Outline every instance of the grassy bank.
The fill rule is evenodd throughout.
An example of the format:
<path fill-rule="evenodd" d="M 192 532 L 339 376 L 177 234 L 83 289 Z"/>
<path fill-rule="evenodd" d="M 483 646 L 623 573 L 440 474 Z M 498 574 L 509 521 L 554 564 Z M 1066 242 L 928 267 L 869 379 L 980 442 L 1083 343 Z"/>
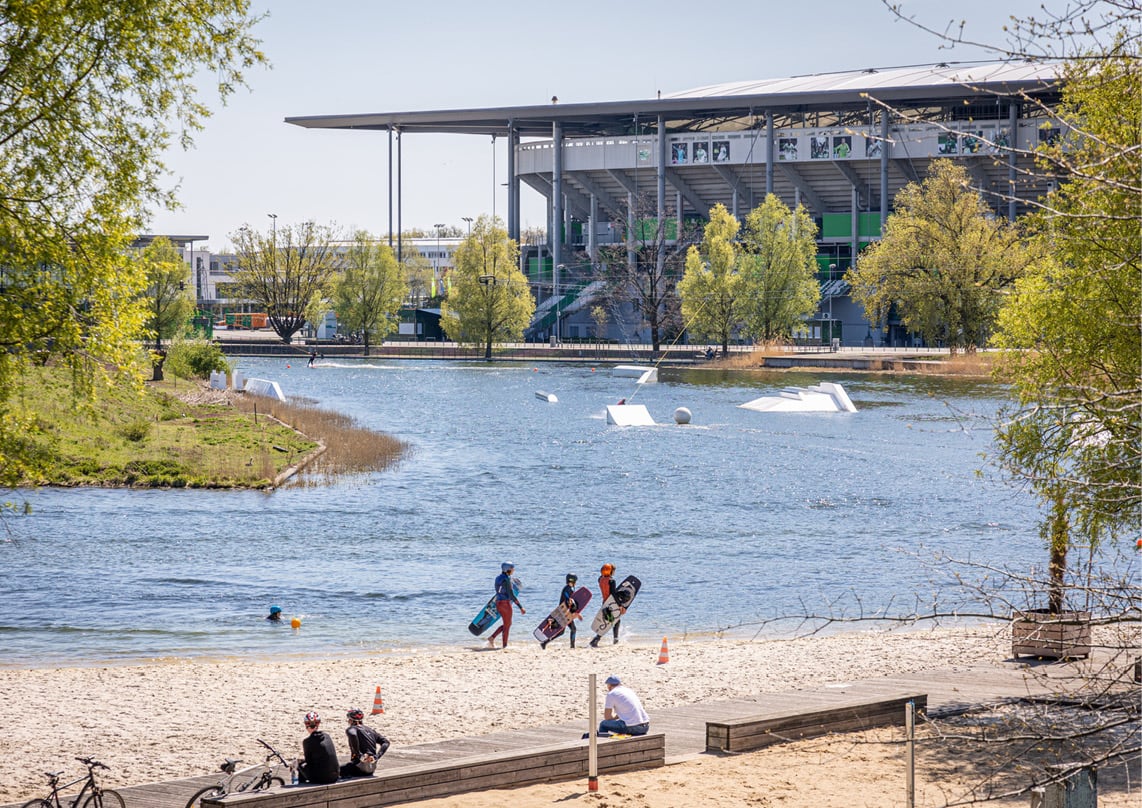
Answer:
<path fill-rule="evenodd" d="M 316 449 L 319 443 L 281 424 L 264 418 L 256 424 L 251 416 L 222 402 L 194 403 L 179 399 L 179 392 L 191 393 L 198 387 L 189 382 L 148 385 L 141 394 L 124 386 L 100 391 L 95 402 L 86 402 L 73 393 L 67 371 L 55 368 L 34 368 L 14 402 L 33 415 L 38 429 L 26 437 L 36 445 L 37 471 L 25 484 L 172 487 L 269 487 L 278 474 L 299 458 Z"/>

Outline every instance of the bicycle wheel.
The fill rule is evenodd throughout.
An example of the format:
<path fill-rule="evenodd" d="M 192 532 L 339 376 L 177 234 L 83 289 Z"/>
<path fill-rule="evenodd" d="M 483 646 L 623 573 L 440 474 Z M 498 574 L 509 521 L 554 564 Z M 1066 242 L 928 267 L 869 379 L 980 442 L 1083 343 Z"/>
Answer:
<path fill-rule="evenodd" d="M 84 802 L 82 808 L 125 808 L 125 804 L 123 799 L 116 791 L 105 789 L 100 792 L 92 793 Z"/>
<path fill-rule="evenodd" d="M 53 808 L 52 802 L 42 798 L 40 799 L 36 799 L 29 801 L 22 806 L 22 808 Z"/>
<path fill-rule="evenodd" d="M 226 790 L 219 785 L 214 785 L 205 787 L 197 791 L 187 802 L 185 808 L 201 808 L 201 803 L 204 798 L 218 798 L 226 795 Z"/>

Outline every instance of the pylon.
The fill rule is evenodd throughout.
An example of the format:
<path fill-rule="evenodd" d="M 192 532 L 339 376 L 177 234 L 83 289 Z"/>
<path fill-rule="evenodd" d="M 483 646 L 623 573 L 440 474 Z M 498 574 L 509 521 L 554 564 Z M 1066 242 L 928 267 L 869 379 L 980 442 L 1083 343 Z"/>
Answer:
<path fill-rule="evenodd" d="M 380 686 L 377 686 L 373 705 L 371 712 L 372 715 L 383 714 L 384 710 Z"/>
<path fill-rule="evenodd" d="M 657 664 L 662 665 L 669 663 L 669 654 L 667 642 L 667 638 L 665 636 L 663 639 Z"/>

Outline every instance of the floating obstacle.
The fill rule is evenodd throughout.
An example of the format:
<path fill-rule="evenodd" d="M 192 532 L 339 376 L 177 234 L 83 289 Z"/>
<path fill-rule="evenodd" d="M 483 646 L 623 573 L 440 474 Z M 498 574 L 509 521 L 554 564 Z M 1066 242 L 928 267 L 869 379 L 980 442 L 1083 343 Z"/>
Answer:
<path fill-rule="evenodd" d="M 827 382 L 805 388 L 793 387 L 783 389 L 779 394 L 772 396 L 765 396 L 740 405 L 739 407 L 761 412 L 857 412 L 855 407 L 840 384 Z"/>
<path fill-rule="evenodd" d="M 658 380 L 656 367 L 633 365 L 617 365 L 612 370 L 612 376 L 638 379 L 638 384 L 656 383 Z"/>
<path fill-rule="evenodd" d="M 607 423 L 618 426 L 652 426 L 656 424 L 644 405 L 619 404 L 607 406 Z"/>
<path fill-rule="evenodd" d="M 535 397 L 549 403 L 558 403 L 558 400 L 555 394 L 539 390 L 535 391 Z"/>

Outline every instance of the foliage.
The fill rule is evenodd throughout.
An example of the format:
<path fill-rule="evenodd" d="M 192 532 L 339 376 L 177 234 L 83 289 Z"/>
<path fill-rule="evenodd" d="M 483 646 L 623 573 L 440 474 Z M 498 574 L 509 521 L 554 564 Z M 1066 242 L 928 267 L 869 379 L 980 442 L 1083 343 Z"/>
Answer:
<path fill-rule="evenodd" d="M 1041 253 L 1018 284 L 1000 314 L 996 345 L 1005 349 L 998 375 L 1012 383 L 1016 399 L 997 428 L 998 461 L 1014 478 L 1025 481 L 1052 507 L 1052 516 L 1044 525 L 1045 538 L 1064 552 L 1075 541 L 1092 545 L 1109 535 L 1138 536 L 1142 503 L 1142 236 L 1139 226 L 1139 201 L 1142 197 L 1139 160 L 1142 84 L 1137 50 L 1093 60 L 1078 59 L 1068 63 L 1059 119 L 1073 134 L 1062 142 L 1041 147 L 1040 169 L 1063 180 L 1028 223 Z"/>
<path fill-rule="evenodd" d="M 332 301 L 341 327 L 362 335 L 364 355 L 368 357 L 371 343 L 381 343 L 386 335 L 397 330 L 399 322 L 399 310 L 408 290 L 395 256 L 388 246 L 375 240 L 365 231 L 358 231 L 340 262 L 340 270 L 333 285 Z"/>
<path fill-rule="evenodd" d="M 209 114 L 198 89 L 200 76 L 217 76 L 217 91 L 223 99 L 243 83 L 243 71 L 266 62 L 250 32 L 257 19 L 250 16 L 248 0 L 156 0 L 148 4 L 9 0 L 0 14 L 0 355 L 0 484 L 8 484 L 36 465 L 33 425 L 6 403 L 32 360 L 43 363 L 54 357 L 72 369 L 79 392 L 90 391 L 99 373 L 139 372 L 133 361 L 146 309 L 138 294 L 147 286 L 141 268 L 126 258 L 126 248 L 153 205 L 173 206 L 174 196 L 160 187 L 163 152 L 176 137 L 186 147 Z"/>
<path fill-rule="evenodd" d="M 735 240 L 740 224 L 722 204 L 717 204 L 712 210 L 700 245 L 691 245 L 687 251 L 684 274 L 677 286 L 683 316 L 688 330 L 700 339 L 715 339 L 722 347 L 723 353 L 727 351 L 731 335 L 738 324 L 742 279 L 738 271 L 738 249 Z"/>
<path fill-rule="evenodd" d="M 176 339 L 170 346 L 167 353 L 166 368 L 175 375 L 184 379 L 207 379 L 212 372 L 229 372 L 231 367 L 220 347 L 214 342 L 203 339 Z"/>
<path fill-rule="evenodd" d="M 650 230 L 636 225 L 636 232 L 631 232 L 628 221 L 620 220 L 614 224 L 626 234 L 626 244 L 599 248 L 601 277 L 607 287 L 605 295 L 612 306 L 630 303 L 650 329 L 652 348 L 659 351 L 664 336 L 672 324 L 680 330 L 682 322 L 678 316 L 679 301 L 676 285 L 684 273 L 685 257 L 689 246 L 699 240 L 700 230 L 689 222 L 680 222 L 675 240 L 668 239 L 667 225 L 670 220 L 664 216 L 659 220 L 654 201 L 644 195 L 635 196 L 633 211 L 635 221 L 648 218 L 658 223 Z"/>
<path fill-rule="evenodd" d="M 161 350 L 163 339 L 171 339 L 182 332 L 194 309 L 194 302 L 185 286 L 190 277 L 190 267 L 183 261 L 180 253 L 166 237 L 158 237 L 135 255 L 134 259 L 142 264 L 148 285 L 144 295 L 149 313 L 145 328 L 154 338 L 156 351 Z"/>
<path fill-rule="evenodd" d="M 432 280 L 434 276 L 433 267 L 429 259 L 417 250 L 411 250 L 403 255 L 402 273 L 410 298 L 416 305 L 429 298 L 434 293 Z"/>
<path fill-rule="evenodd" d="M 336 256 L 333 244 L 336 231 L 331 227 L 310 222 L 276 227 L 267 235 L 246 227 L 230 235 L 237 251 L 239 267 L 232 277 L 238 295 L 244 297 L 265 310 L 270 326 L 286 344 L 305 324 L 310 303 L 327 295 L 334 272 Z"/>
<path fill-rule="evenodd" d="M 491 359 L 492 344 L 521 338 L 534 313 L 536 305 L 526 278 L 518 268 L 519 252 L 517 243 L 509 238 L 499 219 L 481 215 L 473 225 L 472 235 L 462 242 L 453 255 L 454 265 L 451 288 L 442 307 L 441 323 L 449 338 L 461 343 L 485 346 L 485 357 Z"/>
<path fill-rule="evenodd" d="M 894 305 L 906 327 L 921 334 L 931 344 L 942 342 L 954 353 L 958 349 L 972 351 L 988 343 L 1003 297 L 1031 259 L 1014 228 L 994 217 L 979 193 L 970 189 L 970 179 L 965 168 L 945 159 L 933 163 L 928 176 L 921 184 L 911 183 L 895 198 L 895 212 L 888 217 L 883 238 L 863 252 L 854 269 L 846 274 L 854 299 L 863 306 L 870 321 L 879 322 Z"/>
<path fill-rule="evenodd" d="M 796 326 L 815 311 L 820 299 L 820 286 L 816 278 L 816 225 L 807 211 L 801 205 L 793 212 L 776 195 L 770 194 L 762 203 L 747 215 L 741 241 L 743 254 L 739 270 L 743 277 L 743 299 L 739 306 L 746 333 L 754 339 L 767 342 L 790 335 Z"/>

